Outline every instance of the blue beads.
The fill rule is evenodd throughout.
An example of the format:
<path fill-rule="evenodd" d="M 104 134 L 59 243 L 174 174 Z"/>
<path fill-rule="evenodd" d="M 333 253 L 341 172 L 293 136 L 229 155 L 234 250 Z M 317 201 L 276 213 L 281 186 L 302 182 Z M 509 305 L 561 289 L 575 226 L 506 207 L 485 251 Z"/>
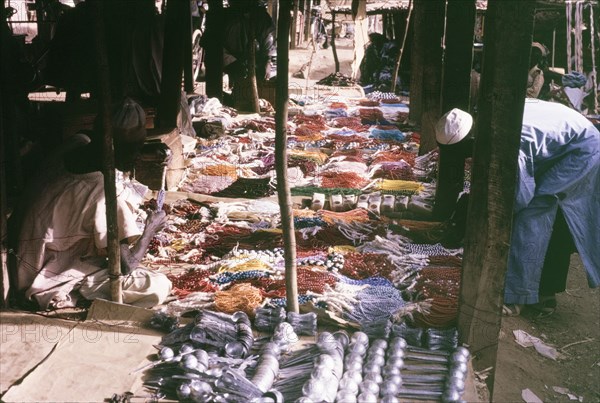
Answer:
<path fill-rule="evenodd" d="M 228 272 L 220 273 L 212 277 L 212 281 L 217 284 L 221 285 L 229 283 L 236 281 L 243 280 L 258 278 L 269 277 L 269 273 L 259 270 L 249 270 L 251 271 L 237 272 Z"/>

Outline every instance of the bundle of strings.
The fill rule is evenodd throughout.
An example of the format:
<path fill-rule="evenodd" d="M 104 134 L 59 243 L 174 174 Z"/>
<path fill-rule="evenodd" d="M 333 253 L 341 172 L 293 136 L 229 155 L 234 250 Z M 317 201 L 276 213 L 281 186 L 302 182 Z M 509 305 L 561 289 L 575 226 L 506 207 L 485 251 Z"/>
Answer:
<path fill-rule="evenodd" d="M 346 245 L 351 243 L 345 235 L 339 231 L 339 229 L 333 226 L 327 226 L 325 227 L 314 227 L 319 231 L 313 232 L 304 232 L 296 231 L 296 235 L 297 247 L 301 250 L 309 250 L 321 248 L 326 248 L 331 246 Z"/>
<path fill-rule="evenodd" d="M 451 267 L 462 268 L 462 258 L 458 256 L 450 255 L 439 255 L 435 256 L 428 256 L 429 266 L 438 266 Z"/>
<path fill-rule="evenodd" d="M 353 135 L 329 134 L 326 138 L 336 143 L 333 145 L 336 147 L 342 147 L 350 143 L 350 145 L 355 143 L 359 145 L 365 145 L 370 142 L 370 139 L 359 135 Z"/>
<path fill-rule="evenodd" d="M 370 182 L 362 176 L 354 172 L 344 171 L 340 172 L 332 171 L 324 172 L 320 174 L 321 187 L 326 188 L 349 188 L 360 189 L 367 185 Z"/>
<path fill-rule="evenodd" d="M 379 178 L 384 179 L 396 180 L 415 181 L 416 177 L 411 166 L 407 163 L 403 161 L 396 162 L 388 162 L 380 163 L 373 167 L 370 176 L 375 179 Z"/>
<path fill-rule="evenodd" d="M 344 264 L 343 269 L 339 270 L 340 274 L 353 279 L 367 279 L 365 278 L 380 276 L 385 278 L 389 278 L 395 267 L 386 255 L 374 253 L 361 253 L 352 252 L 344 254 Z"/>
<path fill-rule="evenodd" d="M 336 212 L 328 210 L 321 210 L 317 211 L 317 215 L 324 220 L 327 224 L 332 225 L 341 222 L 346 222 L 350 223 L 357 222 L 366 222 L 370 221 L 369 214 L 368 210 L 362 208 L 358 208 L 344 212 Z"/>
<path fill-rule="evenodd" d="M 237 179 L 238 175 L 236 166 L 232 165 L 224 164 L 217 164 L 213 165 L 208 165 L 203 167 L 198 170 L 202 175 L 215 176 L 228 176 Z"/>
<path fill-rule="evenodd" d="M 239 240 L 251 234 L 252 230 L 249 228 L 244 228 L 234 225 L 225 225 L 214 223 L 207 227 L 205 231 L 206 233 L 205 241 L 202 245 L 207 252 L 219 256 L 223 256 L 234 248 L 239 242 Z"/>
<path fill-rule="evenodd" d="M 320 115 L 306 115 L 301 113 L 294 117 L 293 121 L 296 125 L 300 125 L 305 124 L 314 126 L 318 130 L 322 130 L 327 128 L 327 123 L 324 117 Z"/>
<path fill-rule="evenodd" d="M 329 106 L 330 109 L 347 109 L 347 104 L 343 102 L 332 102 Z"/>
<path fill-rule="evenodd" d="M 395 149 L 383 151 L 379 151 L 372 156 L 371 165 L 388 162 L 396 162 L 402 160 L 406 161 L 412 168 L 415 164 L 415 154 L 404 150 L 397 147 L 393 148 Z"/>
<path fill-rule="evenodd" d="M 416 243 L 432 244 L 441 242 L 445 238 L 448 225 L 443 222 L 433 222 L 403 219 L 397 221 L 396 224 L 390 225 L 389 228 L 392 232 L 401 234 L 409 238 Z"/>
<path fill-rule="evenodd" d="M 182 298 L 193 292 L 214 292 L 218 290 L 218 287 L 211 282 L 209 276 L 215 272 L 205 269 L 195 269 L 193 268 L 180 275 L 176 276 L 168 273 L 167 276 L 172 283 L 173 288 L 173 292 L 177 297 Z"/>
<path fill-rule="evenodd" d="M 184 222 L 175 224 L 179 231 L 190 234 L 196 234 L 202 232 L 211 223 L 201 219 L 191 219 Z"/>
<path fill-rule="evenodd" d="M 357 103 L 361 106 L 370 107 L 380 106 L 378 105 L 380 104 L 378 100 L 362 99 Z"/>
<path fill-rule="evenodd" d="M 255 311 L 261 304 L 263 300 L 261 292 L 258 288 L 254 287 L 249 284 L 242 283 L 234 285 L 225 291 L 218 291 L 215 293 L 214 302 L 216 310 L 226 313 L 232 314 L 238 311 L 243 311 L 249 316 L 254 316 Z"/>
<path fill-rule="evenodd" d="M 430 300 L 431 306 L 428 312 L 424 312 L 414 316 L 415 322 L 424 327 L 448 327 L 455 323 L 458 313 L 458 303 L 460 287 L 461 269 L 454 267 L 424 267 L 419 273 L 414 290 L 418 294 L 420 298 Z"/>
<path fill-rule="evenodd" d="M 252 171 L 258 175 L 263 175 L 274 169 L 275 165 L 275 158 L 274 153 L 270 152 L 265 155 L 260 156 L 259 158 L 261 165 L 252 168 Z"/>
<path fill-rule="evenodd" d="M 329 158 L 328 155 L 320 151 L 317 151 L 293 149 L 294 150 L 289 150 L 288 155 L 289 160 L 298 159 L 302 159 L 311 160 L 315 162 L 320 165 L 324 164 L 327 160 Z"/>
<path fill-rule="evenodd" d="M 181 191 L 185 192 L 208 195 L 216 193 L 225 189 L 233 184 L 236 178 L 229 176 L 210 176 L 198 174 L 199 173 L 189 172 L 180 187 Z"/>
<path fill-rule="evenodd" d="M 293 197 L 294 196 L 312 196 L 316 193 L 322 193 L 327 196 L 334 195 L 357 195 L 362 193 L 362 190 L 358 189 L 346 188 L 338 188 L 340 187 L 332 188 L 323 188 L 315 186 L 302 186 L 298 187 L 294 187 L 290 190 Z"/>
<path fill-rule="evenodd" d="M 322 293 L 328 285 L 331 286 L 335 285 L 338 281 L 335 275 L 324 270 L 317 266 L 297 266 L 297 285 L 299 295 L 304 295 L 310 292 L 318 293 Z M 263 296 L 271 298 L 282 298 L 286 297 L 286 284 L 285 279 L 277 279 L 270 277 L 259 277 L 244 281 L 261 290 Z"/>
<path fill-rule="evenodd" d="M 392 194 L 413 195 L 418 193 L 424 190 L 425 188 L 422 183 L 414 181 L 396 180 L 383 179 L 375 182 L 374 188 L 388 194 Z"/>
<path fill-rule="evenodd" d="M 297 167 L 301 170 L 304 176 L 313 176 L 317 169 L 320 163 L 314 160 L 300 157 L 295 157 L 293 158 L 289 158 L 288 163 L 288 168 L 292 168 Z"/>
<path fill-rule="evenodd" d="M 363 124 L 372 124 L 377 123 L 384 120 L 383 112 L 379 109 L 375 108 L 365 109 L 367 108 L 359 108 L 359 115 Z"/>
<path fill-rule="evenodd" d="M 267 197 L 274 194 L 274 190 L 270 183 L 272 178 L 268 177 L 264 178 L 238 178 L 236 181 L 226 188 L 212 195 L 219 197 L 240 198 L 246 198 L 253 199 Z"/>
<path fill-rule="evenodd" d="M 366 163 L 365 152 L 360 149 L 348 149 L 346 150 L 338 150 L 332 153 L 330 158 L 341 157 L 342 160 L 347 161 L 361 162 Z"/>
<path fill-rule="evenodd" d="M 299 141 L 319 141 L 325 138 L 320 131 L 322 129 L 318 129 L 313 125 L 303 124 L 298 126 L 294 132 L 294 136 L 296 136 Z"/>
<path fill-rule="evenodd" d="M 360 118 L 354 117 L 339 117 L 332 120 L 332 125 L 335 127 L 345 127 L 358 133 L 367 131 L 369 127 L 368 125 L 363 125 Z"/>
<path fill-rule="evenodd" d="M 367 286 L 358 292 L 356 296 L 358 303 L 354 305 L 353 309 L 349 312 L 345 312 L 344 318 L 360 324 L 362 328 L 366 328 L 370 324 L 375 322 L 380 323 L 385 323 L 386 319 L 390 319 L 394 313 L 398 311 L 406 305 L 406 301 L 404 301 L 399 290 L 391 286 Z"/>

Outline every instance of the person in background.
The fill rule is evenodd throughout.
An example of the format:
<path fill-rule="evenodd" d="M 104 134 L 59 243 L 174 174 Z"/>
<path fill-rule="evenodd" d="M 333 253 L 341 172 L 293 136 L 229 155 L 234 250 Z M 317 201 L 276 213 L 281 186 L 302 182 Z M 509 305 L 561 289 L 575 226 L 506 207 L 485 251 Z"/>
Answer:
<path fill-rule="evenodd" d="M 237 101 L 248 98 L 248 94 L 242 93 L 247 91 L 249 79 L 249 42 L 253 37 L 256 41 L 255 64 L 255 70 L 257 85 L 259 88 L 266 82 L 276 79 L 276 70 L 277 52 L 275 38 L 275 27 L 272 19 L 268 12 L 264 3 L 259 0 L 229 0 L 229 7 L 225 9 L 223 49 L 223 70 L 229 77 L 229 84 L 232 89 L 232 97 L 224 97 L 224 104 L 238 108 L 244 108 Z M 213 32 L 207 30 L 202 40 L 202 46 L 206 47 L 214 36 Z M 207 59 L 207 69 L 211 63 Z"/>
<path fill-rule="evenodd" d="M 19 296 L 35 304 L 36 308 L 53 309 L 76 306 L 80 302 L 99 298 L 110 299 L 111 289 L 107 263 L 107 228 L 104 177 L 102 170 L 102 134 L 104 130 L 102 120 L 98 117 L 89 138 L 83 135 L 77 135 L 79 140 L 70 150 L 67 146 L 63 151 L 63 162 L 52 175 L 45 171 L 42 181 L 31 186 L 35 193 L 27 193 L 28 202 L 25 208 L 18 237 L 16 280 Z M 129 189 L 119 182 L 117 188 L 118 229 L 120 242 L 122 295 L 124 303 L 145 307 L 150 307 L 162 303 L 170 293 L 171 283 L 166 276 L 140 267 L 140 262 L 144 256 L 154 235 L 167 223 L 165 211 L 154 211 L 148 212 L 143 231 L 139 229 L 136 219 L 136 201 L 141 199 L 133 197 Z M 130 171 L 146 136 L 144 109 L 132 100 L 127 99 L 114 108 L 112 116 L 115 167 L 122 172 Z"/>
<path fill-rule="evenodd" d="M 533 42 L 532 45 L 530 59 L 530 68 L 528 77 L 527 98 L 537 98 L 539 97 L 545 82 L 544 76 L 544 72 L 547 68 L 547 58 L 548 52 L 545 46 L 537 42 Z"/>
<path fill-rule="evenodd" d="M 373 86 L 373 90 L 387 92 L 391 90 L 392 78 L 399 49 L 395 42 L 387 40 L 384 35 L 374 32 L 369 35 L 370 42 L 365 51 L 365 54 L 361 62 L 360 69 L 361 76 L 360 81 L 362 86 Z M 400 84 L 398 80 L 396 84 Z"/>
<path fill-rule="evenodd" d="M 525 103 L 518 161 L 518 179 L 516 187 L 512 233 L 506 277 L 503 313 L 509 316 L 519 315 L 524 305 L 545 316 L 556 310 L 555 294 L 565 290 L 571 254 L 577 250 L 586 269 L 589 286 L 594 288 L 600 286 L 600 187 L 600 133 L 591 122 L 578 112 L 561 104 L 528 98 Z M 466 139 L 473 122 L 472 117 L 466 112 L 455 108 L 441 118 L 436 128 L 437 141 L 441 144 L 455 144 Z"/>

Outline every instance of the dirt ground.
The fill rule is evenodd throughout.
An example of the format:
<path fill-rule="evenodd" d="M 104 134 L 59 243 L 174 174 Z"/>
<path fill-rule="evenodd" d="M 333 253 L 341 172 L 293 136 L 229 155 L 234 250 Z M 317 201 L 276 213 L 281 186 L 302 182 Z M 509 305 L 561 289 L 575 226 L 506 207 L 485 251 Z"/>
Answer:
<path fill-rule="evenodd" d="M 504 318 L 501 331 L 493 400 L 495 402 L 522 402 L 521 394 L 523 389 L 529 389 L 544 402 L 565 402 L 570 400 L 568 395 L 556 392 L 553 387 L 566 388 L 574 399 L 585 402 L 600 402 L 600 289 L 588 289 L 585 272 L 578 255 L 574 255 L 571 264 L 567 292 L 558 295 L 558 308 L 554 315 L 544 319 L 536 319 L 524 312 L 521 317 Z M 290 74 L 295 72 L 312 58 L 312 63 L 309 75 L 309 84 L 326 76 L 334 71 L 333 54 L 331 48 L 314 50 L 311 46 L 304 45 L 290 52 Z M 539 354 L 533 347 L 525 348 L 516 343 L 513 331 L 522 330 L 556 348 L 565 355 L 563 359 L 554 361 Z M 341 73 L 349 75 L 351 70 L 352 48 L 352 41 L 347 39 L 336 40 Z M 307 81 L 290 78 L 290 82 L 305 86 Z"/>

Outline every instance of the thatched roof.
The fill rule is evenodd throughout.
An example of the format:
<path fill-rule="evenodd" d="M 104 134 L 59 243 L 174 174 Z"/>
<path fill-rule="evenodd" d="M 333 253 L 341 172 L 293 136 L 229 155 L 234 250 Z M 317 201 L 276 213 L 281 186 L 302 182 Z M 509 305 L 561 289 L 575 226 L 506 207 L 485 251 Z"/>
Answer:
<path fill-rule="evenodd" d="M 367 13 L 378 13 L 408 9 L 411 0 L 367 0 Z M 352 0 L 326 0 L 330 10 L 336 13 L 345 14 L 351 14 L 351 8 Z M 487 7 L 487 0 L 476 0 L 476 6 L 478 10 L 485 10 Z"/>

